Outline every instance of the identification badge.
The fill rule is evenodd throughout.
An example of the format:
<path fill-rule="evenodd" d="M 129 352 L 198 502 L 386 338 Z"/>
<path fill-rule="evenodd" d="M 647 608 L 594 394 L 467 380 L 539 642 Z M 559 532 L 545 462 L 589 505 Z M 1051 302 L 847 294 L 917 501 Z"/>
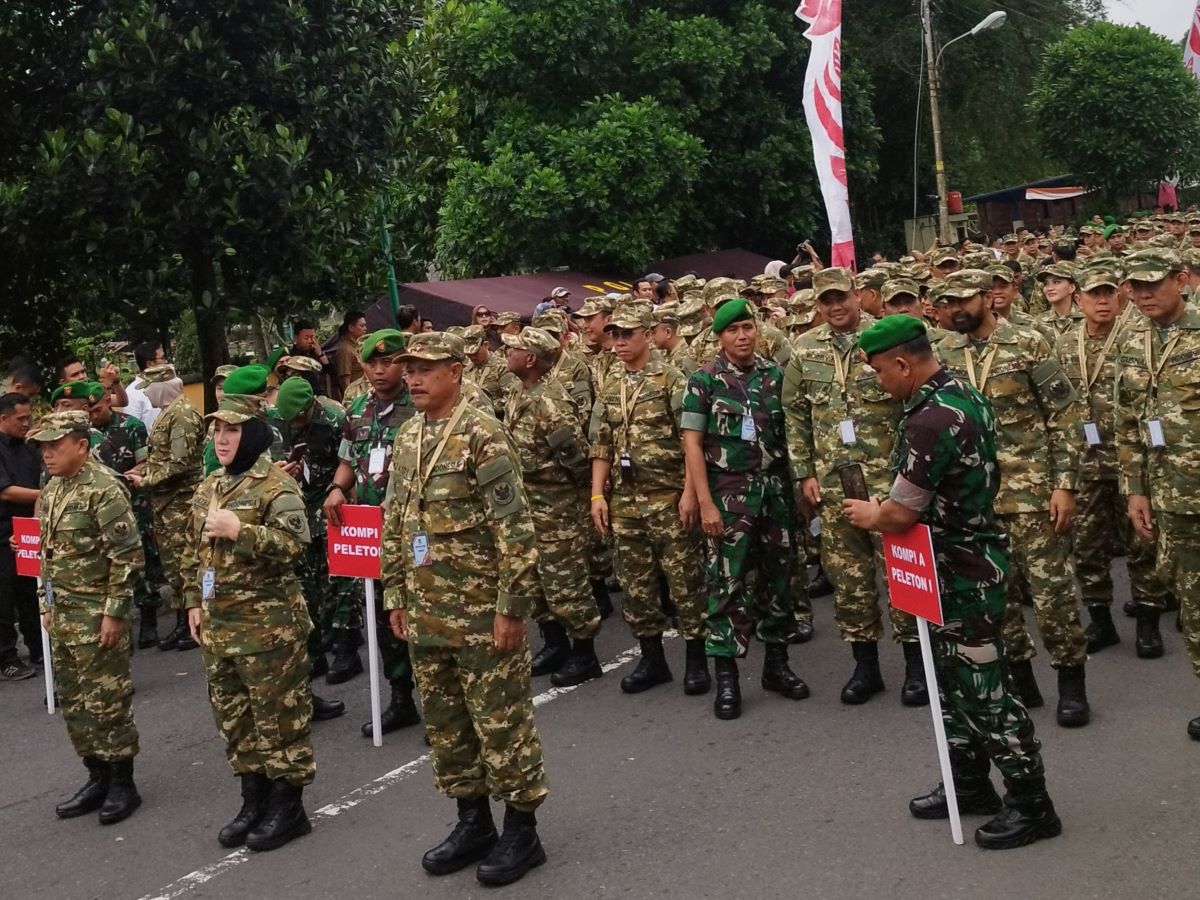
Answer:
<path fill-rule="evenodd" d="M 311 473 L 307 461 L 304 461 L 302 465 L 302 484 L 308 485 L 311 481 Z"/>
<path fill-rule="evenodd" d="M 619 461 L 620 465 L 619 472 L 620 482 L 629 486 L 635 482 L 635 471 L 632 458 L 627 454 L 622 454 Z"/>
<path fill-rule="evenodd" d="M 1097 446 L 1101 444 L 1101 438 L 1098 426 L 1095 422 L 1087 421 L 1083 423 L 1085 438 L 1088 446 Z"/>
<path fill-rule="evenodd" d="M 368 462 L 368 473 L 372 475 L 379 475 L 383 473 L 385 465 L 387 448 L 381 446 L 375 447 L 370 450 Z"/>
<path fill-rule="evenodd" d="M 809 524 L 809 531 L 811 536 L 818 537 L 821 535 L 821 521 L 819 517 L 814 517 Z"/>
<path fill-rule="evenodd" d="M 1161 419 L 1157 417 L 1149 418 L 1147 423 L 1149 434 L 1150 446 L 1154 448 L 1160 448 L 1166 446 L 1165 436 Z"/>
<path fill-rule="evenodd" d="M 216 576 L 215 569 L 210 567 L 205 570 L 202 576 L 201 586 L 202 588 L 202 599 L 209 600 L 213 598 L 215 594 Z"/>
<path fill-rule="evenodd" d="M 745 441 L 755 441 L 757 437 L 757 433 L 754 418 L 750 415 L 743 415 L 741 422 L 741 439 Z"/>
<path fill-rule="evenodd" d="M 849 419 L 840 421 L 839 426 L 840 439 L 843 445 L 851 445 L 856 443 L 856 434 L 853 421 Z"/>
<path fill-rule="evenodd" d="M 418 532 L 413 535 L 412 542 L 412 548 L 414 565 L 418 567 L 431 565 L 432 561 L 430 557 L 428 536 L 422 532 Z"/>
<path fill-rule="evenodd" d="M 46 604 L 49 608 L 54 606 L 54 593 L 51 579 L 46 578 L 43 582 Z"/>

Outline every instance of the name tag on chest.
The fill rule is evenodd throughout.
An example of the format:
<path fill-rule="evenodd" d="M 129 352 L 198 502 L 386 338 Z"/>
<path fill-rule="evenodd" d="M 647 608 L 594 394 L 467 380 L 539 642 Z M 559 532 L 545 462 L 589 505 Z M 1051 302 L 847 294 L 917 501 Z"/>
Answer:
<path fill-rule="evenodd" d="M 743 415 L 741 422 L 741 432 L 740 436 L 743 441 L 755 441 L 757 438 L 757 432 L 755 422 L 751 415 Z"/>
<path fill-rule="evenodd" d="M 384 472 L 386 461 L 387 448 L 382 446 L 371 448 L 368 458 L 368 473 L 372 475 L 379 475 Z"/>

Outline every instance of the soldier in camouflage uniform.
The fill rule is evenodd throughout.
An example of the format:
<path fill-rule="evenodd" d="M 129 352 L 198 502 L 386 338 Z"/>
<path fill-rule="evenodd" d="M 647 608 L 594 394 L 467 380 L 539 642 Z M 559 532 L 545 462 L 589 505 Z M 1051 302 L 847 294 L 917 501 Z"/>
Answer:
<path fill-rule="evenodd" d="M 1166 588 L 1179 599 L 1183 635 L 1194 673 L 1200 678 L 1200 520 L 1200 487 L 1195 476 L 1200 467 L 1200 310 L 1183 301 L 1182 291 L 1187 276 L 1176 253 L 1154 249 L 1132 253 L 1124 259 L 1136 306 L 1145 317 L 1129 325 L 1118 338 L 1116 350 L 1118 373 L 1116 427 L 1120 493 L 1127 497 L 1128 516 L 1140 538 L 1156 541 L 1158 573 Z M 1188 735 L 1200 741 L 1199 716 L 1188 723 Z"/>
<path fill-rule="evenodd" d="M 465 376 L 470 379 L 488 395 L 501 419 L 509 391 L 519 388 L 517 382 L 507 368 L 503 353 L 491 353 L 485 339 L 485 332 L 481 326 L 474 325 L 465 329 L 463 336 L 468 358 Z"/>
<path fill-rule="evenodd" d="M 1036 325 L 1052 348 L 1061 336 L 1077 328 L 1084 317 L 1073 301 L 1077 288 L 1077 272 L 1073 262 L 1057 262 L 1041 269 L 1036 276 L 1049 308 L 1046 312 L 1033 318 Z"/>
<path fill-rule="evenodd" d="M 856 337 L 874 321 L 859 310 L 849 269 L 832 267 L 814 274 L 815 293 L 827 322 L 798 340 L 786 371 L 783 394 L 792 482 L 807 510 L 818 510 L 821 522 L 821 561 L 833 584 L 835 619 L 842 639 L 850 643 L 856 666 L 840 697 L 845 704 L 862 704 L 884 688 L 878 657 L 878 641 L 884 635 L 876 575 L 884 570 L 880 539 L 850 525 L 839 511 L 843 492 L 839 467 L 861 465 L 869 491 L 878 495 L 887 489 L 887 462 L 901 410 L 899 404 L 882 389 L 854 350 Z M 888 606 L 894 638 L 902 644 L 907 669 L 900 696 L 904 705 L 925 705 L 928 701 L 914 618 Z"/>
<path fill-rule="evenodd" d="M 636 669 L 621 681 L 622 691 L 638 693 L 673 679 L 664 655 L 662 637 L 668 623 L 657 582 L 664 578 L 678 612 L 679 630 L 689 646 L 684 684 L 685 693 L 705 693 L 711 685 L 702 646 L 706 631 L 704 620 L 703 553 L 696 531 L 696 499 L 686 478 L 678 419 L 686 382 L 679 370 L 652 357 L 649 337 L 650 315 L 632 303 L 617 310 L 609 324 L 620 365 L 597 396 L 589 427 L 592 463 L 591 515 L 598 531 L 615 535 L 617 575 L 624 592 L 624 618 L 641 647 L 642 657 Z M 604 495 L 611 477 L 611 501 Z"/>
<path fill-rule="evenodd" d="M 922 322 L 908 317 L 888 317 L 860 335 L 859 346 L 888 392 L 906 404 L 892 458 L 894 480 L 886 500 L 844 501 L 843 510 L 859 528 L 901 533 L 921 521 L 930 528 L 940 589 L 943 625 L 931 627 L 935 667 L 958 805 L 961 814 L 999 814 L 975 832 L 976 843 L 986 849 L 1010 849 L 1061 833 L 1061 825 L 1045 787 L 1044 765 L 1028 712 L 1013 692 L 1003 667 L 1005 650 L 1001 635 L 1009 561 L 1004 533 L 993 508 L 1000 482 L 995 435 L 998 429 L 987 401 L 978 391 L 951 376 L 934 357 Z M 940 784 L 931 793 L 911 800 L 910 813 L 920 819 L 944 819 L 949 815 L 944 789 Z M 988 775 L 991 762 L 1000 770 L 1007 790 L 1003 808 Z"/>
<path fill-rule="evenodd" d="M 664 304 L 652 310 L 653 325 L 651 335 L 656 348 L 664 361 L 678 369 L 687 377 L 697 369 L 697 364 L 686 341 L 678 334 L 680 323 L 678 306 L 674 304 Z"/>
<path fill-rule="evenodd" d="M 593 395 L 598 395 L 609 375 L 615 368 L 619 370 L 620 364 L 612 352 L 613 342 L 610 334 L 605 330 L 614 310 L 612 302 L 602 297 L 588 299 L 574 316 L 583 323 L 586 341 L 585 350 L 585 358 L 591 370 Z"/>
<path fill-rule="evenodd" d="M 741 713 L 741 700 L 736 659 L 747 655 L 751 635 L 766 644 L 762 688 L 796 700 L 809 696 L 808 685 L 788 667 L 787 643 L 795 629 L 790 584 L 793 503 L 786 462 L 787 447 L 781 396 L 783 374 L 777 365 L 755 354 L 758 324 L 748 301 L 739 299 L 722 305 L 711 324 L 723 347 L 716 360 L 703 366 L 688 379 L 681 420 L 688 477 L 697 495 L 702 528 L 710 540 L 707 573 L 708 603 L 706 654 L 715 657 L 717 688 L 713 711 L 718 719 L 736 719 Z"/>
<path fill-rule="evenodd" d="M 70 741 L 90 774 L 87 782 L 72 798 L 57 806 L 56 815 L 68 819 L 99 809 L 100 824 L 112 824 L 127 818 L 142 803 L 133 780 L 133 760 L 138 752 L 138 735 L 132 712 L 129 629 L 134 579 L 144 560 L 127 489 L 115 474 L 89 458 L 88 436 L 91 422 L 85 412 L 49 413 L 29 439 L 38 442 L 49 480 L 39 499 L 43 588 L 41 610 L 44 626 L 50 634 L 56 685 Z"/>
<path fill-rule="evenodd" d="M 403 425 L 397 434 L 383 537 L 383 578 L 390 623 L 397 636 L 409 641 L 424 712 L 437 788 L 457 801 L 460 822 L 445 841 L 425 854 L 421 864 L 431 874 L 444 876 L 482 858 L 475 877 L 486 885 L 512 883 L 546 859 L 537 833 L 535 812 L 548 792 L 539 735 L 534 723 L 530 678 L 530 656 L 523 626 L 538 590 L 536 538 L 516 453 L 497 420 L 469 405 L 459 390 L 465 354 L 462 340 L 454 335 L 428 333 L 412 336 L 404 353 L 412 399 L 422 411 Z M 489 793 L 505 801 L 504 835 L 498 840 L 489 804 Z"/>
<path fill-rule="evenodd" d="M 1090 716 L 1085 686 L 1086 641 L 1079 619 L 1069 532 L 1074 511 L 1082 431 L 1081 403 L 1058 359 L 1040 334 L 994 316 L 985 297 L 993 282 L 989 274 L 980 270 L 964 270 L 948 279 L 941 296 L 957 333 L 942 340 L 936 349 L 946 368 L 990 399 L 999 425 L 997 441 L 1002 477 L 996 508 L 1009 539 L 1014 563 L 1014 577 L 1009 579 L 1009 606 L 1003 633 L 1017 688 L 1027 707 L 1042 703 L 1030 662 L 1036 651 L 1024 625 L 1016 574 L 1024 575 L 1029 585 L 1042 637 L 1058 675 L 1059 695 L 1057 719 L 1064 726 L 1086 725 Z"/>
<path fill-rule="evenodd" d="M 206 430 L 203 454 L 203 472 L 205 477 L 220 468 L 220 464 L 216 456 L 213 438 L 214 424 L 210 422 Z M 223 396 L 226 378 L 240 367 L 234 365 L 218 366 L 212 379 L 216 401 L 219 403 Z"/>
<path fill-rule="evenodd" d="M 295 481 L 270 460 L 269 450 L 274 438 L 262 397 L 227 392 L 210 420 L 215 420 L 216 451 L 223 468 L 205 479 L 192 497 L 183 562 L 186 604 L 192 637 L 201 643 L 211 706 L 232 770 L 241 779 L 242 809 L 217 835 L 220 845 L 262 851 L 275 849 L 312 830 L 302 803 L 303 788 L 315 779 L 315 764 L 311 733 L 312 708 L 306 640 L 312 627 L 294 569 L 310 538 L 303 499 Z"/>
<path fill-rule="evenodd" d="M 587 570 L 579 565 L 579 549 L 588 540 L 586 491 L 590 488 L 591 465 L 578 412 L 559 381 L 548 376 L 561 351 L 558 338 L 537 328 L 526 328 L 517 336 L 503 334 L 509 371 L 521 381 L 521 388 L 509 395 L 505 423 L 518 455 L 537 538 L 538 571 L 542 592 L 535 602 L 533 612 L 546 644 L 531 663 L 533 676 L 552 673 L 551 683 L 560 687 L 576 685 L 603 675 L 592 641 L 600 628 L 599 612 L 587 583 Z"/>

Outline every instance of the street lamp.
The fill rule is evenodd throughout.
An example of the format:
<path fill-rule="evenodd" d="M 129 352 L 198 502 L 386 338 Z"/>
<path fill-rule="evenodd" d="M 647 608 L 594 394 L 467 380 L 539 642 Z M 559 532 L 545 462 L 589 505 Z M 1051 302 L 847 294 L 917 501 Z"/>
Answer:
<path fill-rule="evenodd" d="M 930 8 L 930 0 L 921 0 L 921 13 L 923 33 L 928 70 L 929 88 L 935 159 L 935 171 L 938 197 L 939 235 L 943 243 L 950 243 L 949 214 L 941 135 L 939 67 L 942 53 L 952 44 L 960 40 L 1002 27 L 1006 22 L 1007 14 L 1002 11 L 992 12 L 971 29 L 948 42 L 935 54 Z"/>

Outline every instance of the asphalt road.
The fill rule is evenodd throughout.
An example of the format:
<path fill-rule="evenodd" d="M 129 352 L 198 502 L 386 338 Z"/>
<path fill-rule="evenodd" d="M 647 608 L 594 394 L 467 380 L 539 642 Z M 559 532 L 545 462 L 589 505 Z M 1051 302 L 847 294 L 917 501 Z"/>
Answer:
<path fill-rule="evenodd" d="M 598 647 L 613 668 L 604 678 L 569 692 L 553 692 L 544 678 L 534 683 L 552 793 L 538 818 L 549 861 L 507 892 L 529 898 L 619 897 L 754 898 L 1083 898 L 1194 896 L 1200 747 L 1183 732 L 1187 719 L 1200 712 L 1200 699 L 1178 633 L 1164 620 L 1167 654 L 1158 661 L 1139 661 L 1133 654 L 1133 622 L 1117 613 L 1124 643 L 1097 655 L 1088 669 L 1093 725 L 1069 732 L 1053 724 L 1054 680 L 1043 652 L 1034 665 L 1050 706 L 1033 713 L 1046 753 L 1049 786 L 1064 823 L 1063 837 L 1016 851 L 988 854 L 970 843 L 979 819 L 966 819 L 967 845 L 953 846 L 947 823 L 914 821 L 906 811 L 907 800 L 939 780 L 929 711 L 902 708 L 898 699 L 903 660 L 894 645 L 883 652 L 888 691 L 862 708 L 842 706 L 837 695 L 851 668 L 850 654 L 835 636 L 828 598 L 820 599 L 815 641 L 792 651 L 793 664 L 812 686 L 813 697 L 797 703 L 760 692 L 757 681 L 761 652 L 743 666 L 744 714 L 737 722 L 719 722 L 711 716 L 711 698 L 682 695 L 682 642 L 668 644 L 677 682 L 635 697 L 621 695 L 617 681 L 633 662 L 632 641 L 619 619 L 608 619 Z M 136 772 L 144 806 L 124 824 L 102 828 L 92 816 L 59 822 L 52 808 L 82 782 L 85 772 L 72 753 L 60 718 L 44 714 L 40 680 L 0 684 L 0 868 L 3 897 L 114 898 L 468 898 L 496 895 L 475 883 L 471 869 L 439 880 L 425 875 L 419 864 L 421 853 L 442 839 L 454 820 L 454 804 L 435 792 L 420 728 L 390 735 L 379 750 L 357 733 L 370 708 L 365 677 L 340 687 L 352 710 L 342 719 L 315 725 L 318 779 L 305 795 L 314 833 L 274 853 L 226 852 L 214 837 L 240 803 L 209 712 L 199 654 L 148 650 L 134 657 L 135 711 L 143 745 Z"/>

